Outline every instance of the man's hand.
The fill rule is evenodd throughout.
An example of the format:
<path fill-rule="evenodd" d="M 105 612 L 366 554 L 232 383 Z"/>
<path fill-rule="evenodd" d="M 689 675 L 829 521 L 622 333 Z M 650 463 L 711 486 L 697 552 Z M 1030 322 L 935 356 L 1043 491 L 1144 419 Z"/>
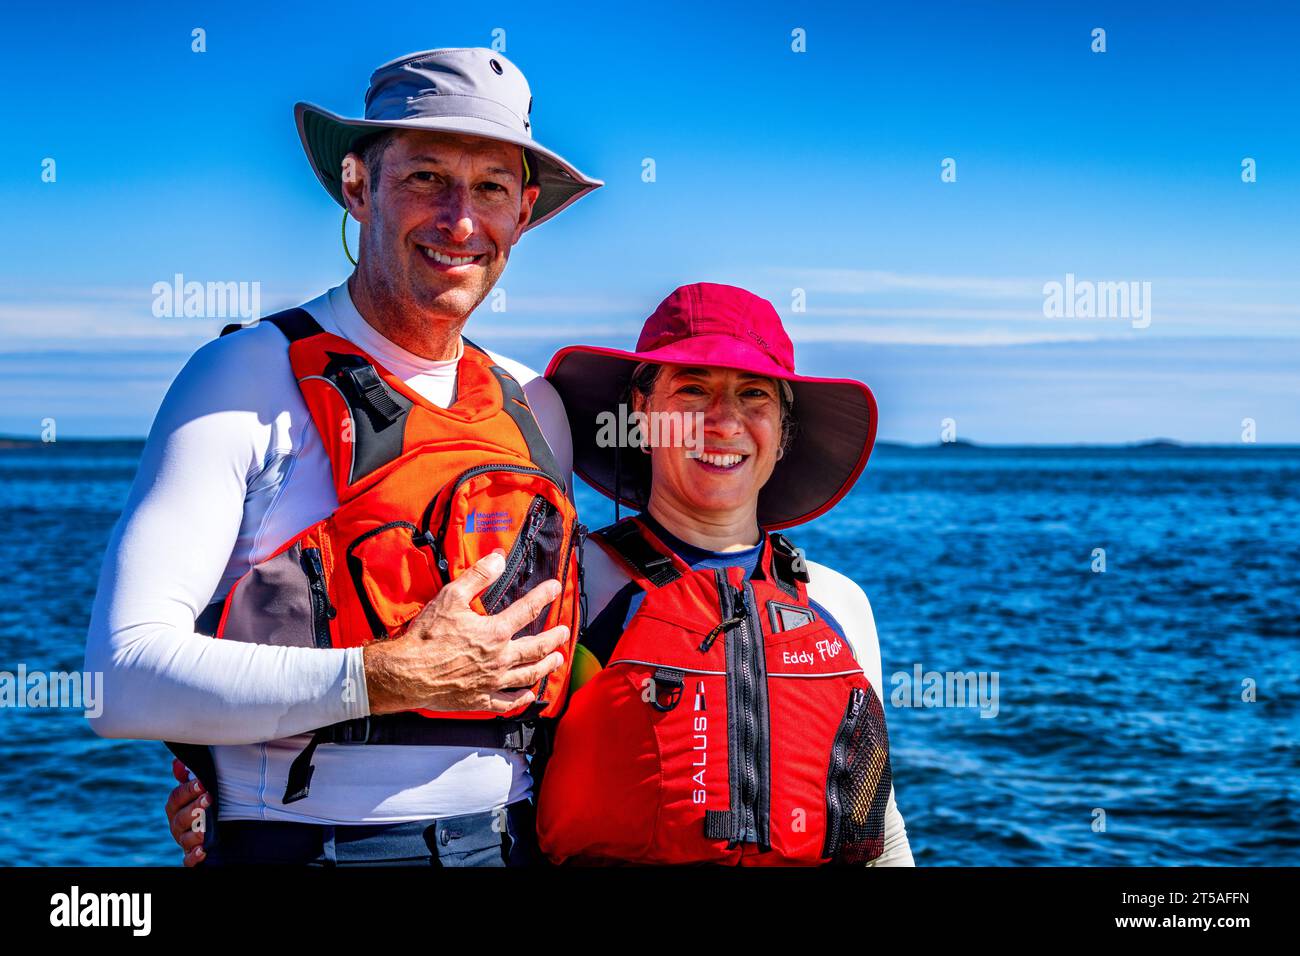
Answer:
<path fill-rule="evenodd" d="M 508 712 L 536 700 L 531 687 L 564 662 L 560 648 L 568 641 L 569 629 L 562 624 L 534 636 L 512 639 L 562 593 L 559 581 L 552 579 L 539 585 L 496 615 L 483 616 L 472 609 L 470 602 L 500 576 L 505 567 L 505 556 L 498 550 L 486 556 L 444 587 L 399 636 L 364 647 L 365 676 L 371 714 L 376 715 L 411 710 Z"/>

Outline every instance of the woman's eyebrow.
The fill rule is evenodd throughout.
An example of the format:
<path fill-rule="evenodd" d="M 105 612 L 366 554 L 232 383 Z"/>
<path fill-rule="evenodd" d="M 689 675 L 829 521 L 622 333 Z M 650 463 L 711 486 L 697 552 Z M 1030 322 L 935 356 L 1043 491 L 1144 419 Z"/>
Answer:
<path fill-rule="evenodd" d="M 672 376 L 674 379 L 688 377 L 703 378 L 707 378 L 709 373 L 709 369 L 702 367 L 683 367 L 674 372 Z"/>

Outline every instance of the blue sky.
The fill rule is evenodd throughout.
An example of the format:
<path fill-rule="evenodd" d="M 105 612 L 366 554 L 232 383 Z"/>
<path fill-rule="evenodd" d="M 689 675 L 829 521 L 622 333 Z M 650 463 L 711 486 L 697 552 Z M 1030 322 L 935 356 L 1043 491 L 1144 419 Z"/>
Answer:
<path fill-rule="evenodd" d="M 881 400 L 881 438 L 928 443 L 951 416 L 963 438 L 996 442 L 1128 441 L 1160 436 L 1200 442 L 1238 442 L 1243 417 L 1256 419 L 1260 442 L 1300 442 L 1300 124 L 1300 68 L 1294 53 L 1300 16 L 1285 5 L 1194 5 L 933 3 L 840 10 L 831 4 L 585 5 L 568 14 L 529 3 L 384 17 L 351 5 L 141 4 L 128 11 L 62 4 L 9 11 L 0 48 L 0 113 L 7 147 L 0 154 L 0 201 L 6 211 L 0 278 L 0 433 L 35 435 L 52 415 L 62 435 L 143 435 L 173 373 L 223 320 L 153 317 L 151 286 L 180 272 L 187 280 L 260 282 L 263 312 L 305 300 L 347 276 L 335 207 L 311 175 L 291 122 L 298 98 L 356 115 L 373 66 L 425 46 L 490 45 L 496 28 L 534 89 L 534 133 L 607 186 L 522 239 L 503 279 L 509 310 L 471 318 L 475 340 L 539 365 L 565 341 L 631 344 L 642 318 L 678 283 L 703 280 L 738 283 L 775 301 L 810 372 L 865 378 Z M 1046 318 L 1042 286 L 1070 275 L 1094 282 L 1150 282 L 1150 326 L 1116 318 Z M 207 30 L 207 53 L 191 53 L 192 28 Z M 1241 182 L 1242 158 L 1255 159 L 1258 181 Z M 806 30 L 807 53 L 791 51 L 792 29 Z M 1091 52 L 1093 28 L 1106 29 L 1106 53 Z M 956 182 L 941 182 L 943 159 L 956 160 Z M 644 158 L 656 160 L 656 182 L 641 181 Z M 45 158 L 56 160 L 57 181 L 41 182 Z M 804 290 L 807 311 L 793 311 L 795 288 Z"/>

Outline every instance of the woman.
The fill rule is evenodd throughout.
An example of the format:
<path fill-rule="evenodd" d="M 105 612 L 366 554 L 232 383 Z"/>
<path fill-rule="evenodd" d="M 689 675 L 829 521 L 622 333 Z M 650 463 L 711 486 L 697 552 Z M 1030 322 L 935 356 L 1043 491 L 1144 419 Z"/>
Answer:
<path fill-rule="evenodd" d="M 911 865 L 911 853 L 892 789 L 883 713 L 879 652 L 869 603 L 858 586 L 832 569 L 808 561 L 776 531 L 821 515 L 846 495 L 867 462 L 877 425 L 874 398 L 861 382 L 801 377 L 794 372 L 793 348 L 771 303 L 734 287 L 701 283 L 677 288 L 646 322 L 635 352 L 572 346 L 555 355 L 547 374 L 564 400 L 573 431 L 575 470 L 600 492 L 644 512 L 593 534 L 584 554 L 584 589 L 588 612 L 569 702 L 542 779 L 537 823 L 542 849 L 555 862 L 794 864 L 836 862 Z M 167 804 L 174 837 L 189 852 L 200 840 L 188 828 L 202 793 L 183 781 Z M 633 429 L 634 449 L 596 425 L 632 415 L 649 427 Z"/>

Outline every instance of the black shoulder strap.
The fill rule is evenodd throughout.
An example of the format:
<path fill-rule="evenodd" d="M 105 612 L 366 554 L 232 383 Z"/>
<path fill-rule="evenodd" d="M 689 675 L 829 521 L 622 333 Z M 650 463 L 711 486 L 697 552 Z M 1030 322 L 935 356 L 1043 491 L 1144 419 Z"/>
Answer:
<path fill-rule="evenodd" d="M 515 378 L 499 365 L 493 364 L 489 369 L 497 380 L 502 393 L 503 408 L 515 423 L 527 447 L 530 460 L 539 468 L 552 478 L 561 489 L 567 493 L 568 489 L 553 453 L 527 401 L 522 387 Z M 477 348 L 466 340 L 467 345 Z"/>
<path fill-rule="evenodd" d="M 348 478 L 350 485 L 400 455 L 402 450 L 405 417 L 413 403 L 388 387 L 366 356 L 353 353 L 331 353 L 321 375 L 336 385 L 347 403 L 354 429 L 353 440 L 352 470 Z M 276 326 L 291 343 L 323 333 L 323 329 L 305 309 L 294 308 L 271 315 L 262 320 Z M 250 327 L 234 323 L 222 329 L 222 336 Z"/>
<path fill-rule="evenodd" d="M 487 351 L 462 335 L 462 340 L 465 346 L 489 358 L 491 372 L 497 380 L 502 392 L 504 409 L 515 423 L 527 447 L 530 459 L 547 474 L 567 493 L 568 489 L 552 452 L 528 403 L 523 388 L 509 372 L 494 362 Z"/>
<path fill-rule="evenodd" d="M 663 587 L 681 577 L 681 573 L 674 565 L 671 557 L 660 553 L 645 539 L 636 520 L 630 517 L 598 532 L 600 538 L 606 542 L 630 565 L 655 588 Z"/>
<path fill-rule="evenodd" d="M 323 329 L 319 325 L 305 309 L 295 308 L 276 313 L 261 320 L 276 325 L 291 343 L 303 338 L 322 333 Z M 221 331 L 220 336 L 224 336 L 251 326 L 240 323 L 226 325 Z"/>
<path fill-rule="evenodd" d="M 798 597 L 797 581 L 806 584 L 810 581 L 803 553 L 787 538 L 779 532 L 772 532 L 769 536 L 772 578 L 776 584 L 793 597 Z"/>

